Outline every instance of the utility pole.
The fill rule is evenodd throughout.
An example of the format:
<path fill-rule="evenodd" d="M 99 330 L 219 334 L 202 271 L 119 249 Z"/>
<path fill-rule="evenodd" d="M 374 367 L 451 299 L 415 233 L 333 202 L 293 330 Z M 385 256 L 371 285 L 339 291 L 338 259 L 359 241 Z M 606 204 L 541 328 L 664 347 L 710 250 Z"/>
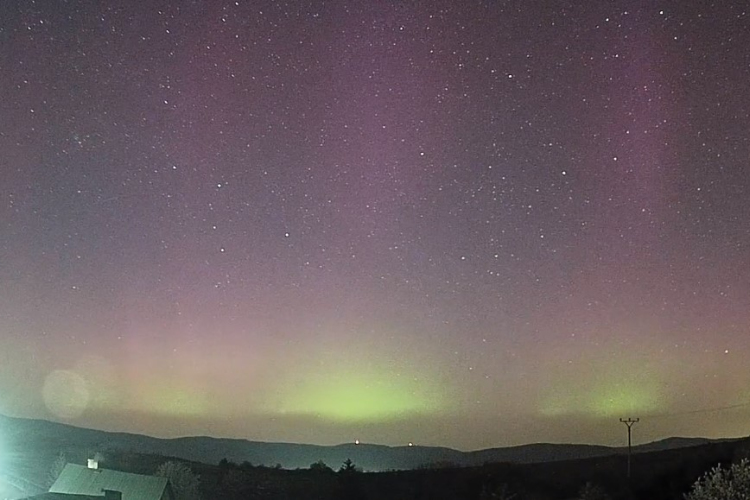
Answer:
<path fill-rule="evenodd" d="M 632 427 L 634 424 L 639 422 L 639 418 L 634 419 L 630 418 L 626 419 L 620 418 L 620 422 L 624 423 L 627 427 L 628 435 L 628 446 L 627 469 L 627 478 L 630 479 L 631 475 L 631 452 L 632 446 L 631 433 Z"/>

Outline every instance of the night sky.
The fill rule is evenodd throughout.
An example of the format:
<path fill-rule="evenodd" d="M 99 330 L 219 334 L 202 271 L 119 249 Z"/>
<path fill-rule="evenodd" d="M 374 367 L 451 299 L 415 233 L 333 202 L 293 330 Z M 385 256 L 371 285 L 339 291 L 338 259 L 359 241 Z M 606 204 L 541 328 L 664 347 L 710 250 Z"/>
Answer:
<path fill-rule="evenodd" d="M 0 413 L 159 436 L 205 435 L 325 444 L 348 442 L 439 445 L 470 449 L 535 442 L 626 443 L 626 430 L 618 418 L 637 417 L 635 443 L 676 435 L 718 437 L 750 435 L 750 10 L 740 2 L 364 1 L 358 2 L 128 1 L 0 1 Z"/>

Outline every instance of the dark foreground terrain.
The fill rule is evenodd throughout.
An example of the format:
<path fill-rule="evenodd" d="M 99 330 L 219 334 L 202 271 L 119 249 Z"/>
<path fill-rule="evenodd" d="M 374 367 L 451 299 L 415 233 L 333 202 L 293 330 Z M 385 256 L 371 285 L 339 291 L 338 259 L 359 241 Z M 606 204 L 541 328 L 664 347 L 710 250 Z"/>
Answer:
<path fill-rule="evenodd" d="M 588 483 L 594 487 L 595 498 L 682 500 L 694 482 L 709 469 L 719 463 L 728 464 L 745 456 L 750 448 L 750 440 L 732 442 L 712 443 L 688 448 L 644 453 L 634 456 L 631 480 L 626 478 L 626 457 L 619 455 L 607 457 L 536 464 L 517 464 L 499 463 L 473 467 L 453 467 L 372 473 L 340 470 L 334 471 L 318 467 L 294 470 L 287 470 L 223 462 L 219 465 L 191 464 L 193 471 L 201 476 L 202 499 L 244 499 L 248 498 L 269 499 L 403 499 L 466 500 L 499 498 L 532 499 L 570 499 L 579 497 L 583 487 Z M 145 473 L 153 471 L 164 458 L 122 454 L 112 458 L 111 467 Z M 338 469 L 340 464 L 330 464 Z"/>
<path fill-rule="evenodd" d="M 162 463 L 169 460 L 185 462 L 200 479 L 200 496 L 202 500 L 279 499 L 332 499 L 403 499 L 466 500 L 499 498 L 532 499 L 569 499 L 581 497 L 581 489 L 589 483 L 587 498 L 682 500 L 694 482 L 709 469 L 719 463 L 727 465 L 750 455 L 750 439 L 711 442 L 706 440 L 671 440 L 641 447 L 641 452 L 633 455 L 631 480 L 626 477 L 627 458 L 619 449 L 613 449 L 606 455 L 566 460 L 559 457 L 578 449 L 588 452 L 586 447 L 557 450 L 554 461 L 529 463 L 519 458 L 515 463 L 487 461 L 484 465 L 457 465 L 446 462 L 426 464 L 415 469 L 379 472 L 363 472 L 358 468 L 342 467 L 342 463 L 319 459 L 299 468 L 253 464 L 251 460 L 238 461 L 229 446 L 226 459 L 198 461 L 138 448 L 139 439 L 153 439 L 130 435 L 129 448 L 107 434 L 37 421 L 24 421 L 40 427 L 33 432 L 8 425 L 5 430 L 3 455 L 0 459 L 0 496 L 10 498 L 41 493 L 50 483 L 61 457 L 70 462 L 85 464 L 88 457 L 99 455 L 102 467 L 143 474 L 153 474 Z M 342 448 L 346 450 L 360 452 L 359 448 Z M 77 443 L 67 432 L 81 439 Z M 361 465 L 352 457 L 354 467 Z"/>

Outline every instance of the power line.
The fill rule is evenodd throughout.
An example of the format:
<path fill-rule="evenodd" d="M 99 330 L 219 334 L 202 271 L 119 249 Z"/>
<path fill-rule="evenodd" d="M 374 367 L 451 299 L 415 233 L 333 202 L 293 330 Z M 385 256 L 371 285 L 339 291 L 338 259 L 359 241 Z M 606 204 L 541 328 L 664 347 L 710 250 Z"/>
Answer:
<path fill-rule="evenodd" d="M 652 414 L 648 415 L 649 418 L 658 418 L 678 416 L 697 414 L 717 412 L 746 407 L 750 407 L 750 401 L 746 402 L 730 405 L 719 407 L 708 408 L 693 410 L 688 410 L 680 412 L 671 412 Z"/>

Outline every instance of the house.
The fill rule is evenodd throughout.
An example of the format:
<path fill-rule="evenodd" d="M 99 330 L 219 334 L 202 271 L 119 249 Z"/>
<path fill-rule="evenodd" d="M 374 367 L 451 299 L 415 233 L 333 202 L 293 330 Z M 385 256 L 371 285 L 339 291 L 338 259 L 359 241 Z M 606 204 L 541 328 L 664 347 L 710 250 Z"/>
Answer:
<path fill-rule="evenodd" d="M 51 493 L 47 492 L 23 498 L 19 500 L 102 500 L 102 496 L 75 495 L 71 494 L 55 493 Z"/>
<path fill-rule="evenodd" d="M 89 500 L 94 497 L 98 500 L 175 500 L 174 494 L 166 478 L 162 477 L 143 475 L 98 468 L 89 463 L 89 467 L 69 463 L 64 468 L 57 479 L 50 488 L 48 493 L 38 496 L 39 500 Z"/>

